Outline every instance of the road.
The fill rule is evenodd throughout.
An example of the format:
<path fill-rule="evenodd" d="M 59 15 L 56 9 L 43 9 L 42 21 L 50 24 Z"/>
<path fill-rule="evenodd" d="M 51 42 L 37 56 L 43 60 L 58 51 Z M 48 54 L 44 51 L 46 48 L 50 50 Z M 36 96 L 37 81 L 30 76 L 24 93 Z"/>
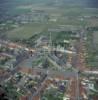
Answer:
<path fill-rule="evenodd" d="M 77 51 L 77 55 L 74 55 L 72 58 L 72 66 L 76 69 L 81 72 L 84 72 L 86 69 L 85 63 L 84 52 L 85 52 L 84 49 L 85 51 L 83 36 L 84 33 L 82 32 L 78 33 L 80 34 L 80 38 L 75 45 L 76 51 Z M 83 98 L 83 94 L 85 94 L 85 89 L 84 89 L 82 84 L 81 86 L 81 81 L 78 73 L 75 81 L 75 78 L 72 82 L 71 88 L 72 87 L 71 93 L 71 97 L 74 97 L 75 95 L 76 99 L 76 100 L 80 100 L 80 96 L 81 98 L 82 96 L 83 100 L 86 100 Z M 76 91 L 75 89 L 76 86 Z M 70 99 L 73 100 L 75 99 Z"/>
<path fill-rule="evenodd" d="M 38 89 L 32 96 L 30 99 L 31 100 L 36 100 L 34 98 L 39 95 L 40 95 L 40 93 L 43 89 L 44 88 L 45 88 L 46 81 L 48 80 L 48 77 L 46 77 L 43 82 L 42 82 L 40 87 Z"/>

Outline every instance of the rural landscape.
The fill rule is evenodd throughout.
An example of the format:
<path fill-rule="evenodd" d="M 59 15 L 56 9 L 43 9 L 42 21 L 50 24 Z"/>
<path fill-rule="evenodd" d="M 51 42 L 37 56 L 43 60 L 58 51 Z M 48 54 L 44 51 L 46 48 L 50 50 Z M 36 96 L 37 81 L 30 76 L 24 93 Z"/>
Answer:
<path fill-rule="evenodd" d="M 0 3 L 0 100 L 98 100 L 98 4 L 97 0 L 1 0 Z"/>

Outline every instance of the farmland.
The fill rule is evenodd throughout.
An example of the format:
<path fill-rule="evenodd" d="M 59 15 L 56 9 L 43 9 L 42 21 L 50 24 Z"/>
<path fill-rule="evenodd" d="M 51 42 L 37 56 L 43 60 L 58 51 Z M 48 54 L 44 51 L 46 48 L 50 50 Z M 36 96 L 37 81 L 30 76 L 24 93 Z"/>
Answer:
<path fill-rule="evenodd" d="M 10 27 L 5 28 L 9 30 L 4 30 L 6 31 L 5 33 L 9 39 L 19 39 L 17 40 L 23 39 L 27 39 L 33 36 L 33 34 L 38 33 L 42 33 L 46 32 L 47 34 L 47 30 L 54 27 L 58 28 L 58 26 L 59 26 L 63 27 L 64 25 L 65 30 L 79 30 L 84 27 L 87 26 L 97 26 L 98 24 L 98 19 L 93 17 L 94 16 L 98 17 L 98 12 L 97 14 L 98 9 L 92 8 L 84 8 L 76 6 L 71 6 L 73 7 L 67 6 L 59 7 L 51 6 L 43 4 L 29 4 L 25 5 L 21 5 L 15 6 L 16 7 L 9 12 L 13 15 L 14 15 L 15 18 L 13 18 L 12 25 L 18 24 L 18 27 L 15 28 L 10 30 L 8 28 Z M 26 23 L 24 24 L 20 25 L 22 24 L 20 23 Z M 18 20 L 17 22 L 17 18 L 19 18 Z M 6 23 L 7 22 L 3 23 L 6 24 Z"/>

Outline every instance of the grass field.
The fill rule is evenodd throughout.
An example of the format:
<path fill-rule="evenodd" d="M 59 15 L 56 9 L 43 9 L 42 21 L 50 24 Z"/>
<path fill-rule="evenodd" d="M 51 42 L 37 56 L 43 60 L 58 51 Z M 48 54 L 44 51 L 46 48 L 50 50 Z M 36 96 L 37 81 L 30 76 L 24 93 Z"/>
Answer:
<path fill-rule="evenodd" d="M 60 24 L 61 26 L 64 25 L 64 29 L 68 31 L 69 30 L 76 30 L 80 28 L 80 25 L 79 27 L 80 24 L 78 26 L 77 22 L 74 21 L 73 26 L 72 23 L 71 25 L 72 21 L 67 21 L 67 19 L 64 23 L 62 22 L 56 21 L 58 22 L 49 22 L 48 24 L 46 23 L 41 23 L 43 24 L 37 23 L 33 23 L 24 25 L 20 27 L 17 27 L 17 28 L 10 31 L 8 31 L 5 33 L 9 39 L 20 39 L 18 40 L 23 39 L 28 39 L 34 35 L 36 33 L 43 33 L 43 35 L 46 35 L 48 27 L 49 28 L 53 28 L 54 27 L 59 28 Z M 67 24 L 64 24 L 65 23 Z"/>
<path fill-rule="evenodd" d="M 13 38 L 14 40 L 14 38 L 19 39 L 26 39 L 30 38 L 33 34 L 42 32 L 45 28 L 45 25 L 41 24 L 37 24 L 33 23 L 35 24 L 31 23 L 33 24 L 28 24 L 17 28 L 11 31 L 6 32 L 7 35 L 9 39 Z"/>
<path fill-rule="evenodd" d="M 83 26 L 87 24 L 85 20 L 82 21 L 77 18 L 71 17 L 73 18 L 64 19 L 60 19 L 62 18 L 58 19 L 58 23 L 68 25 L 79 26 Z"/>

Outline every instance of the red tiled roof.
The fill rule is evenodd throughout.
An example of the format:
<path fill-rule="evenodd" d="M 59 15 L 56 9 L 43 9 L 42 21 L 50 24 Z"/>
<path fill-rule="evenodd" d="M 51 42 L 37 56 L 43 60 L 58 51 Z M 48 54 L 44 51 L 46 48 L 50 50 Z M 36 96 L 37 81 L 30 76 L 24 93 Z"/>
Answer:
<path fill-rule="evenodd" d="M 19 98 L 21 99 L 19 100 L 28 100 L 27 96 L 23 96 Z"/>

